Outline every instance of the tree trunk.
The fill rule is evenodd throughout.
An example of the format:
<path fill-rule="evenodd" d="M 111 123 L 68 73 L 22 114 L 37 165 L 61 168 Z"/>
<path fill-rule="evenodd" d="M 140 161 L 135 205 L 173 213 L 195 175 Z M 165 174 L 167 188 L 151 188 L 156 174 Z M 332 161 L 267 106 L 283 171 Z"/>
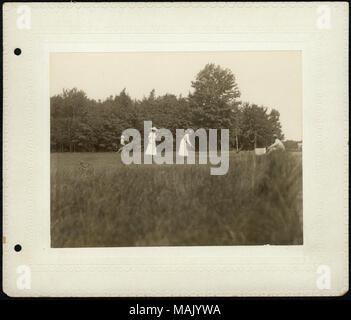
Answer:
<path fill-rule="evenodd" d="M 255 132 L 254 139 L 254 151 L 256 149 L 257 143 L 257 136 Z"/>

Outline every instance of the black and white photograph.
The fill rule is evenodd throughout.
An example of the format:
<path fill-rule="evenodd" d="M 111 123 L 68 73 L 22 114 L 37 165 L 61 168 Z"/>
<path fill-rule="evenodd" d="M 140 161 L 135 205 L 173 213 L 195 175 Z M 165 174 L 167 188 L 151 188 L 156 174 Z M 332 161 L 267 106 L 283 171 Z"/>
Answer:
<path fill-rule="evenodd" d="M 294 297 L 341 297 L 349 291 L 349 69 L 348 4 L 344 2 L 87 2 L 26 3 L 6 2 L 3 7 L 3 292 L 9 298 L 122 298 L 129 305 L 115 315 L 150 317 L 224 315 L 227 309 L 212 299 Z M 190 297 L 194 299 L 188 304 L 175 302 Z M 167 298 L 156 305 L 156 298 Z"/>
<path fill-rule="evenodd" d="M 300 51 L 232 51 L 227 52 L 51 53 L 50 58 L 51 238 L 51 247 L 175 246 L 280 245 L 303 245 L 302 174 L 302 68 Z"/>

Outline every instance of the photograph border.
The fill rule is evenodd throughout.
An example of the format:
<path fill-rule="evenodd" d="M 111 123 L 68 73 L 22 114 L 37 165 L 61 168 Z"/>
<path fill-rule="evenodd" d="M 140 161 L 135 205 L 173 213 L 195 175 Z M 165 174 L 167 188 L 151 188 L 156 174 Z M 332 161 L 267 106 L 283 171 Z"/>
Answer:
<path fill-rule="evenodd" d="M 191 33 L 178 30 L 162 32 L 155 27 L 154 32 L 139 32 L 124 30 L 114 33 L 107 21 L 100 24 L 106 33 L 89 33 L 89 21 L 77 26 L 78 32 L 68 33 L 52 25 L 49 30 L 32 30 L 25 44 L 21 63 L 16 62 L 10 49 L 19 38 L 13 24 L 17 4 L 7 4 L 4 8 L 4 137 L 4 235 L 7 241 L 3 244 L 4 260 L 4 291 L 11 296 L 241 296 L 307 296 L 340 295 L 348 291 L 348 190 L 347 171 L 348 108 L 347 73 L 347 41 L 331 31 L 326 33 L 297 26 L 296 32 L 284 30 L 250 30 L 243 32 L 235 30 L 224 32 L 213 27 L 201 32 L 195 27 Z M 50 125 L 49 52 L 214 51 L 270 50 L 302 50 L 303 72 L 303 229 L 304 244 L 300 246 L 244 246 L 186 247 L 84 248 L 64 249 L 50 248 Z M 32 287 L 29 291 L 16 289 L 17 265 L 29 265 L 32 273 Z M 319 290 L 316 285 L 318 266 L 330 265 L 334 286 L 329 290 Z M 335 186 L 340 192 L 336 199 L 322 198 L 332 174 L 340 175 L 340 169 L 346 177 L 336 181 Z M 332 53 L 340 55 L 340 60 L 326 65 L 324 46 L 332 40 L 337 46 L 337 53 L 329 48 Z M 332 87 L 329 92 L 320 80 L 329 75 L 342 82 L 341 87 Z M 324 144 L 329 145 L 335 161 L 341 167 L 330 168 L 331 155 L 326 155 Z M 311 6 L 301 5 L 307 20 L 318 3 Z M 291 8 L 287 5 L 265 5 L 265 10 Z M 13 251 L 13 243 L 21 242 L 24 251 L 19 254 Z M 331 6 L 345 19 L 344 5 Z M 329 101 L 338 101 L 339 108 L 327 109 Z M 109 8 L 116 7 L 107 5 L 99 13 L 105 17 Z M 125 8 L 133 13 L 145 10 L 137 7 Z M 80 5 L 93 12 L 97 5 Z M 239 8 L 254 8 L 254 6 L 240 4 Z M 15 142 L 24 140 L 23 150 Z M 62 17 L 66 5 L 59 5 Z M 293 9 L 286 17 L 293 21 Z M 44 10 L 48 5 L 40 4 L 37 9 Z M 18 79 L 18 69 L 22 69 L 22 78 Z M 55 15 L 54 11 L 47 11 L 48 17 Z M 194 5 L 187 8 L 195 14 Z M 336 228 L 328 233 L 331 224 Z M 74 16 L 74 10 L 69 10 L 69 15 Z M 215 6 L 208 6 L 208 10 L 214 10 Z M 346 33 L 346 23 L 341 30 Z M 258 17 L 259 11 L 251 11 Z M 31 52 L 27 59 L 25 51 Z M 330 124 L 330 118 L 337 123 Z M 18 182 L 24 187 L 18 189 Z M 328 218 L 332 208 L 333 216 Z"/>

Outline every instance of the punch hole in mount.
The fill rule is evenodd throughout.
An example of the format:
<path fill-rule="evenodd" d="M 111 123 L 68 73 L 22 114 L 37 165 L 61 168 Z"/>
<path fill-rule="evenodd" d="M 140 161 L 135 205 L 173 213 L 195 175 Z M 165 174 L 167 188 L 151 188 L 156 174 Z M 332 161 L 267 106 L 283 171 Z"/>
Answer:
<path fill-rule="evenodd" d="M 14 54 L 18 56 L 19 55 L 20 55 L 22 51 L 21 50 L 20 48 L 16 48 L 14 51 Z"/>
<path fill-rule="evenodd" d="M 17 252 L 20 252 L 22 249 L 21 245 L 17 244 L 14 246 L 14 250 Z"/>

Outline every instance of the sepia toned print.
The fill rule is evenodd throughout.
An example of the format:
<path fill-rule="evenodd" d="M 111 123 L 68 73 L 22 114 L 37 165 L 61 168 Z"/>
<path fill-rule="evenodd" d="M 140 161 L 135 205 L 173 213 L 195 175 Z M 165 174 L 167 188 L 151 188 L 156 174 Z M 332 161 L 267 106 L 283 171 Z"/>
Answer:
<path fill-rule="evenodd" d="M 263 245 L 299 245 L 303 243 L 302 220 L 302 103 L 301 52 L 297 51 L 150 53 L 52 53 L 50 57 L 51 156 L 51 247 L 164 246 Z"/>
<path fill-rule="evenodd" d="M 349 95 L 348 78 L 348 5 L 342 2 L 278 3 L 263 2 L 219 3 L 11 3 L 3 5 L 3 266 L 3 292 L 10 297 L 294 297 L 340 296 L 349 291 L 348 132 Z M 201 309 L 186 304 L 143 306 L 135 302 L 122 312 L 132 314 L 202 314 Z"/>

